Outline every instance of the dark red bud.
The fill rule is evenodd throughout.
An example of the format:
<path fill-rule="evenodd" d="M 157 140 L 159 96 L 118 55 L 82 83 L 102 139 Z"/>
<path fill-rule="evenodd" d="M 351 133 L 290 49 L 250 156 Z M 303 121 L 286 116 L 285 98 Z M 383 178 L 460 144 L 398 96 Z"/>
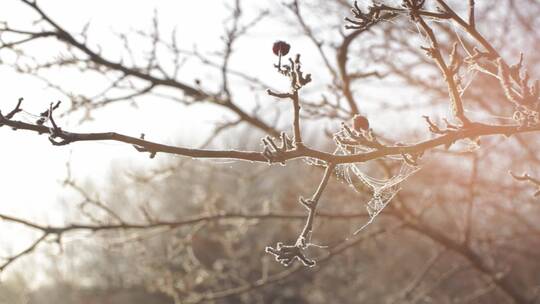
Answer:
<path fill-rule="evenodd" d="M 275 42 L 274 42 L 272 50 L 275 55 L 278 56 L 282 56 L 287 55 L 290 49 L 290 45 L 287 43 L 283 41 L 277 41 Z"/>
<path fill-rule="evenodd" d="M 368 130 L 369 128 L 369 123 L 368 119 L 364 116 L 360 115 L 355 115 L 353 119 L 353 127 L 355 131 L 359 132 L 362 130 Z"/>

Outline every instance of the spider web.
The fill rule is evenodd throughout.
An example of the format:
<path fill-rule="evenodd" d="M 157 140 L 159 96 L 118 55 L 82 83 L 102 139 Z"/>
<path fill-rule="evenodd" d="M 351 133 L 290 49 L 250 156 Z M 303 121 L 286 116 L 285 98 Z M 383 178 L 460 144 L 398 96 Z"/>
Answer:
<path fill-rule="evenodd" d="M 413 166 L 404 161 L 402 157 L 396 156 L 388 156 L 384 159 L 401 163 L 398 172 L 388 178 L 378 178 L 371 176 L 366 173 L 365 163 L 354 163 L 340 164 L 335 167 L 336 175 L 344 181 L 358 193 L 366 192 L 371 193 L 371 198 L 365 204 L 369 217 L 368 221 L 353 233 L 354 236 L 359 233 L 375 220 L 375 219 L 384 209 L 401 189 L 400 184 L 409 177 L 420 170 L 420 166 Z M 334 152 L 335 155 L 348 155 L 373 151 L 373 148 L 361 146 L 354 146 L 338 144 L 337 148 Z M 335 135 L 343 135 L 342 130 Z"/>

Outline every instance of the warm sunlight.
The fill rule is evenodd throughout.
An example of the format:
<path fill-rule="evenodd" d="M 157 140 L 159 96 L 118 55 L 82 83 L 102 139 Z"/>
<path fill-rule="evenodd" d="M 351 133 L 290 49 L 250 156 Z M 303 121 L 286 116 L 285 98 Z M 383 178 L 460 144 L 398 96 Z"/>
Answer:
<path fill-rule="evenodd" d="M 536 70 L 540 6 L 536 0 L 421 0 L 301 1 L 295 0 L 145 1 L 3 0 L 0 5 L 0 137 L 2 141 L 0 224 L 0 304 L 47 303 L 485 303 L 535 303 L 540 295 L 538 255 L 540 175 L 538 150 L 540 126 L 540 70 Z"/>

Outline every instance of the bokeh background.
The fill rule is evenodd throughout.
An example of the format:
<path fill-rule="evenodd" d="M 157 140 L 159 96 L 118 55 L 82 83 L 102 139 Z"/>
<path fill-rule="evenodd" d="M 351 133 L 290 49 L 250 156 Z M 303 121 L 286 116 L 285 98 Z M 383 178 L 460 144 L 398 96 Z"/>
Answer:
<path fill-rule="evenodd" d="M 190 303 L 204 299 L 218 303 L 526 303 L 535 303 L 540 288 L 539 209 L 534 186 L 514 181 L 507 171 L 539 175 L 538 135 L 499 136 L 458 142 L 449 149 L 438 148 L 421 158 L 419 171 L 405 180 L 393 201 L 363 233 L 366 239 L 342 251 L 337 244 L 367 222 L 366 203 L 371 196 L 342 175 L 333 178 L 321 201 L 321 212 L 315 227 L 314 242 L 329 247 L 309 248 L 312 257 L 326 257 L 314 268 L 284 268 L 263 250 L 279 241 L 294 242 L 302 226 L 305 213 L 297 198 L 312 195 L 323 171 L 301 159 L 280 166 L 228 160 L 196 160 L 158 153 L 153 159 L 122 143 L 91 142 L 55 147 L 45 137 L 1 127 L 0 213 L 48 225 L 79 223 L 114 223 L 119 215 L 126 222 L 179 221 L 219 213 L 248 215 L 219 220 L 202 220 L 172 228 L 75 232 L 64 234 L 60 243 L 51 239 L 1 272 L 0 303 Z M 213 100 L 195 100 L 176 88 L 158 87 L 145 90 L 149 83 L 96 65 L 82 53 L 53 38 L 40 38 L 13 48 L 0 48 L 0 110 L 7 113 L 22 96 L 24 110 L 16 118 L 33 123 L 51 102 L 62 101 L 56 117 L 63 129 L 79 132 L 113 131 L 168 144 L 219 149 L 261 150 L 260 139 L 272 130 L 290 130 L 292 113 L 288 103 L 281 103 L 265 93 L 266 88 L 287 89 L 288 80 L 274 70 L 277 58 L 271 51 L 273 41 L 284 40 L 291 44 L 291 54 L 301 53 L 303 70 L 312 74 L 313 80 L 302 92 L 303 108 L 302 126 L 307 144 L 331 152 L 336 148 L 331 136 L 353 117 L 346 103 L 347 93 L 340 71 L 340 51 L 352 31 L 343 28 L 352 3 L 340 0 L 299 2 L 296 12 L 290 1 L 92 1 L 44 0 L 37 2 L 50 18 L 104 57 L 160 78 L 160 66 L 175 79 L 214 96 L 230 98 L 240 110 L 269 127 L 264 129 Z M 354 38 L 346 50 L 350 92 L 377 135 L 384 143 L 410 143 L 431 137 L 422 115 L 437 121 L 450 117 L 447 88 L 435 64 L 425 54 L 426 38 L 408 18 L 402 17 L 378 24 Z M 538 79 L 540 4 L 534 0 L 477 1 L 477 27 L 509 63 L 518 63 L 521 51 L 531 79 Z M 497 80 L 466 68 L 462 69 L 463 82 L 469 84 L 464 95 L 467 116 L 486 123 L 513 124 L 513 110 Z M 13 27 L 37 32 L 51 29 L 26 3 L 14 0 L 0 2 L 0 21 Z M 0 252 L 4 257 L 22 250 L 38 236 L 39 232 L 8 221 L 0 221 Z M 465 44 L 474 45 L 463 31 L 449 22 L 431 22 L 447 55 L 458 37 Z M 378 178 L 396 175 L 401 162 L 386 160 L 362 165 L 362 172 Z M 446 1 L 460 14 L 466 15 L 467 1 Z M 18 38 L 14 35 L 1 33 L 3 43 Z M 397 6 L 400 1 L 377 1 Z M 372 2 L 358 1 L 364 9 Z M 233 43 L 227 48 L 236 25 Z"/>

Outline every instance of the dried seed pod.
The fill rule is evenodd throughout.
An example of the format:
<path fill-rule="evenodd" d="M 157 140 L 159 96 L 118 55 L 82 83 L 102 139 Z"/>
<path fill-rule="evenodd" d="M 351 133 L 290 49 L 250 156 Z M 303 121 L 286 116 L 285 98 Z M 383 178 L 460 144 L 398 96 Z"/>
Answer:
<path fill-rule="evenodd" d="M 290 45 L 287 43 L 283 41 L 275 41 L 272 48 L 273 53 L 277 56 L 282 56 L 287 55 L 290 49 Z"/>
<path fill-rule="evenodd" d="M 368 130 L 369 128 L 369 123 L 368 119 L 364 116 L 360 115 L 355 115 L 353 119 L 353 127 L 355 131 L 359 132 L 362 130 Z"/>

